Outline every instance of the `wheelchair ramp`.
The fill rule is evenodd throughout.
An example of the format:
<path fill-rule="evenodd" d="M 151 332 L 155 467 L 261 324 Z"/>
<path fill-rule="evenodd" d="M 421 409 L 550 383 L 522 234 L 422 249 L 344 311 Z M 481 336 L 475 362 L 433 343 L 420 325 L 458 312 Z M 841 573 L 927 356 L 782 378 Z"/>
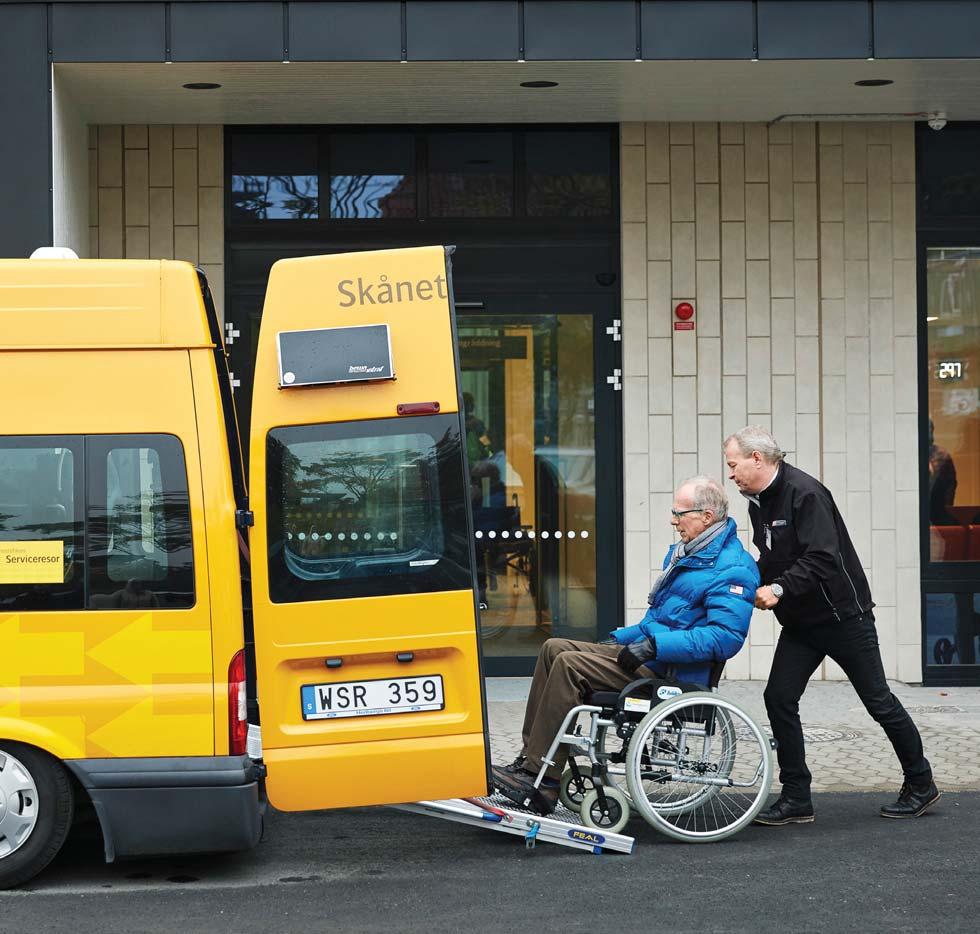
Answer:
<path fill-rule="evenodd" d="M 527 848 L 532 849 L 538 840 L 598 854 L 607 851 L 631 854 L 635 843 L 632 837 L 592 829 L 581 824 L 579 815 L 559 804 L 554 812 L 546 817 L 518 807 L 503 796 L 496 795 L 489 797 L 418 802 L 392 806 L 400 810 L 510 834 L 524 838 Z"/>

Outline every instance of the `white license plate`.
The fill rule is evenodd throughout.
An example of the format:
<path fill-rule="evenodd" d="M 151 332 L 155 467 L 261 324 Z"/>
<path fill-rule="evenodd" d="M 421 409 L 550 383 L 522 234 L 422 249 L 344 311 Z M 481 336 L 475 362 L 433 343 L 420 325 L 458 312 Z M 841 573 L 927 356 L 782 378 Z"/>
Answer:
<path fill-rule="evenodd" d="M 439 710 L 444 708 L 443 680 L 441 675 L 425 675 L 408 678 L 397 678 L 304 685 L 301 689 L 302 715 L 305 720 L 341 718 Z"/>

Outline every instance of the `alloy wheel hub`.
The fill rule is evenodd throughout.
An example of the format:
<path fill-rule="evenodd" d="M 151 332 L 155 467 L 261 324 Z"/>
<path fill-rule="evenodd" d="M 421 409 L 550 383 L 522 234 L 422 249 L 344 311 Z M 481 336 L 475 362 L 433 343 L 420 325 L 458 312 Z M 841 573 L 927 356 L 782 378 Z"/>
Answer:
<path fill-rule="evenodd" d="M 38 816 L 38 793 L 35 781 L 30 772 L 14 757 L 0 751 L 0 860 L 18 850 L 30 837 L 36 828 Z"/>

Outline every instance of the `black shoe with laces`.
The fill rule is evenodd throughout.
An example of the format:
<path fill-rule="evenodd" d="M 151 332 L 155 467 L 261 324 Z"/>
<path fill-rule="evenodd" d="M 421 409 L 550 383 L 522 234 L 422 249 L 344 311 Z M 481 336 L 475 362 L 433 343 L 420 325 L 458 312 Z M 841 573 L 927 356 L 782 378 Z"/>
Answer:
<path fill-rule="evenodd" d="M 520 754 L 511 762 L 504 765 L 494 765 L 493 768 L 498 771 L 508 773 L 515 773 L 525 771 L 526 755 Z"/>
<path fill-rule="evenodd" d="M 893 804 L 883 806 L 880 810 L 880 815 L 886 818 L 901 819 L 914 818 L 918 817 L 939 800 L 942 795 L 933 780 L 927 785 L 915 787 L 907 781 L 901 787 L 898 798 Z"/>
<path fill-rule="evenodd" d="M 781 794 L 774 804 L 762 811 L 754 818 L 753 823 L 768 826 L 778 826 L 796 823 L 812 823 L 815 819 L 813 807 L 810 799 L 794 799 Z"/>
<path fill-rule="evenodd" d="M 559 788 L 557 784 L 534 787 L 535 776 L 525 771 L 506 772 L 494 766 L 493 771 L 494 786 L 498 792 L 519 806 L 529 809 L 544 816 L 554 812 L 558 802 Z"/>

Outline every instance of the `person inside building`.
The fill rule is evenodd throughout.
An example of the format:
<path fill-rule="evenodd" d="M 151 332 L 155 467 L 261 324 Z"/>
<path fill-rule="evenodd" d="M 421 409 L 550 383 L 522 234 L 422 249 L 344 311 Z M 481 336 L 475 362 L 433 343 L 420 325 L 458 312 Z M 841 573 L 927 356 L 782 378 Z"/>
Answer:
<path fill-rule="evenodd" d="M 875 625 L 870 587 L 842 518 L 829 491 L 814 478 L 788 463 L 771 433 L 760 426 L 746 426 L 725 440 L 725 456 L 730 478 L 748 500 L 754 543 L 759 551 L 760 586 L 756 594 L 756 607 L 773 611 L 782 628 L 775 651 L 764 699 L 777 748 L 782 794 L 754 822 L 773 826 L 814 821 L 810 774 L 805 761 L 804 740 L 798 705 L 810 677 L 827 656 L 842 668 L 870 714 L 883 727 L 901 763 L 905 777 L 897 802 L 881 807 L 881 817 L 916 818 L 940 798 L 916 725 L 886 683 Z"/>
<path fill-rule="evenodd" d="M 954 525 L 958 522 L 947 509 L 954 504 L 957 485 L 956 468 L 952 457 L 948 450 L 935 442 L 934 426 L 933 419 L 929 418 L 929 449 L 928 453 L 929 481 L 929 520 L 932 525 Z"/>
<path fill-rule="evenodd" d="M 614 630 L 608 643 L 594 643 L 554 638 L 547 640 L 539 651 L 523 723 L 521 752 L 511 764 L 492 768 L 496 790 L 519 804 L 529 796 L 541 813 L 551 813 L 558 799 L 560 775 L 567 758 L 567 748 L 561 744 L 538 790 L 533 786 L 549 748 L 568 711 L 580 704 L 591 691 L 618 690 L 643 677 L 653 678 L 653 695 L 662 698 L 690 690 L 704 690 L 708 684 L 712 663 L 733 657 L 743 645 L 748 630 L 759 579 L 757 568 L 737 537 L 736 524 L 728 515 L 728 499 L 719 482 L 701 475 L 684 482 L 674 495 L 671 523 L 681 540 L 670 548 L 648 598 L 649 609 L 637 624 Z"/>

